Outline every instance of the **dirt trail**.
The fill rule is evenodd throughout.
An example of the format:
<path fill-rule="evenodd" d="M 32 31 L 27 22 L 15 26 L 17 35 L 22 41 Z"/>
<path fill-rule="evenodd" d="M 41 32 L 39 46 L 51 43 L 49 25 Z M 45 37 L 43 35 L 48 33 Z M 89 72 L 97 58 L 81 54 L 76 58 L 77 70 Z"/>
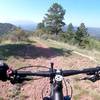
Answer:
<path fill-rule="evenodd" d="M 74 53 L 81 56 L 89 59 L 97 63 L 97 62 L 94 58 L 83 54 L 75 51 L 72 52 Z"/>
<path fill-rule="evenodd" d="M 57 55 L 56 52 L 51 49 L 48 48 L 48 46 L 40 42 L 38 42 L 37 45 L 37 47 L 43 48 L 48 50 L 46 51 L 45 52 L 40 50 L 40 53 L 44 53 L 42 54 L 48 56 L 48 58 L 40 57 L 35 58 L 37 59 L 26 59 L 25 62 L 32 65 L 42 65 L 50 67 L 48 66 L 50 66 L 50 62 L 54 62 L 56 68 L 66 68 L 66 69 L 70 68 L 70 69 L 74 68 L 78 68 L 86 66 L 96 66 L 96 63 L 89 59 L 85 57 L 83 57 L 80 55 L 73 54 L 67 57 L 65 56 L 58 56 L 58 52 Z M 42 90 L 41 92 L 41 90 L 49 83 L 48 79 L 39 79 L 41 80 L 36 80 L 29 82 L 26 83 L 28 84 L 24 84 L 21 88 L 21 95 L 24 99 L 25 100 L 42 100 L 41 95 Z M 5 85 L 2 87 L 0 87 L 0 89 L 2 92 L 1 91 L 1 96 L 3 96 L 4 97 L 5 95 L 5 99 L 5 100 L 9 100 L 8 97 L 9 99 L 9 94 L 6 95 L 3 93 L 6 92 L 6 86 L 8 88 L 9 86 L 13 86 L 8 84 L 10 83 L 6 83 L 9 85 Z M 84 99 L 80 99 L 83 100 L 91 100 L 93 99 L 82 98 Z M 28 52 L 32 52 L 29 48 L 28 51 Z M 53 57 L 50 55 L 52 55 L 56 55 Z M 82 84 L 82 85 L 84 89 L 84 84 Z M 5 83 L 0 83 L 1 84 L 3 85 Z M 9 88 L 7 91 L 8 92 L 9 92 Z M 31 69 L 31 70 L 35 70 L 33 69 L 35 68 Z M 49 87 L 48 85 L 47 87 Z M 13 100 L 15 100 L 14 98 Z M 17 98 L 16 100 L 18 100 Z"/>

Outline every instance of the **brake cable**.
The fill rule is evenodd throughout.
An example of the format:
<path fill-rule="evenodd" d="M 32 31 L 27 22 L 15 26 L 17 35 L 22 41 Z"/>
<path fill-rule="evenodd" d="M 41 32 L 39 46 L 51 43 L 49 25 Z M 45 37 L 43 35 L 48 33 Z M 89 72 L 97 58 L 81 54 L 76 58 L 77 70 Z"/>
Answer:
<path fill-rule="evenodd" d="M 37 65 L 34 66 L 30 65 L 31 66 L 26 66 L 16 69 L 17 70 L 21 70 L 22 69 L 35 67 L 44 68 L 49 69 L 49 67 Z"/>
<path fill-rule="evenodd" d="M 66 81 L 66 80 L 67 79 L 63 78 L 66 89 L 66 95 L 68 95 L 68 87 Z"/>
<path fill-rule="evenodd" d="M 68 83 L 70 87 L 71 91 L 70 98 L 71 99 L 73 95 L 73 89 L 68 79 L 64 79 L 66 85 L 67 86 L 66 82 L 67 83 Z M 67 95 L 68 93 L 68 87 L 67 89 Z"/>

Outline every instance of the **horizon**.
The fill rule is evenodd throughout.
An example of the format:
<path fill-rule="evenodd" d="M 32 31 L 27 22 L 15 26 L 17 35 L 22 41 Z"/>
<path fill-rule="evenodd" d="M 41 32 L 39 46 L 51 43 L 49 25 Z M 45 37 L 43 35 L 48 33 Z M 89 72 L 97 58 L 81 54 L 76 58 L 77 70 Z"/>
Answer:
<path fill-rule="evenodd" d="M 67 0 L 45 0 L 41 2 L 40 0 L 35 1 L 33 0 L 29 1 L 21 0 L 0 0 L 0 23 L 11 23 L 13 24 L 17 22 L 17 21 L 34 23 L 38 23 L 42 21 L 43 19 L 43 18 L 52 4 L 56 2 L 61 5 L 65 10 L 66 8 L 66 14 L 64 18 L 66 19 L 64 21 L 67 25 L 72 22 L 73 26 L 79 26 L 81 22 L 85 23 L 86 27 L 93 27 L 100 28 L 100 22 L 99 17 L 100 19 L 100 13 L 99 8 L 100 10 L 99 4 L 100 6 L 100 1 L 96 0 L 74 0 L 76 1 L 70 0 L 71 1 Z"/>
<path fill-rule="evenodd" d="M 3 21 L 5 22 L 0 22 L 0 23 L 5 24 L 7 23 L 10 24 L 20 27 L 23 27 L 24 25 L 28 26 L 27 25 L 31 26 L 29 25 L 36 26 L 37 26 L 38 23 L 32 21 L 28 21 L 24 20 L 26 21 L 20 20 L 16 20 L 15 22 L 11 21 L 5 21 L 7 22 Z M 100 29 L 100 27 L 87 26 L 85 27 L 90 28 Z M 75 27 L 79 27 L 81 23 L 77 26 L 73 25 Z M 68 26 L 68 24 L 65 24 L 65 26 Z M 18 21 L 18 22 L 17 23 L 17 21 Z M 27 22 L 27 23 L 26 24 L 26 22 Z M 73 23 L 72 22 L 72 24 L 73 24 Z"/>

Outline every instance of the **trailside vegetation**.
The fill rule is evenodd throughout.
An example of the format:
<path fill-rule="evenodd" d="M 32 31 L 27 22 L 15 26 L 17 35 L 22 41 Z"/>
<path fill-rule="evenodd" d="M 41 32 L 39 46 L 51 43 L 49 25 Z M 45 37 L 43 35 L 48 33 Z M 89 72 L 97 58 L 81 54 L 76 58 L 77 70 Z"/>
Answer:
<path fill-rule="evenodd" d="M 43 22 L 38 23 L 37 28 L 35 32 L 35 35 L 43 38 L 44 39 L 50 38 L 55 40 L 59 40 L 70 44 L 73 45 L 79 46 L 81 48 L 91 49 L 94 48 L 94 41 L 97 44 L 96 40 L 97 41 L 98 41 L 98 43 L 99 45 L 100 41 L 97 40 L 91 37 L 88 32 L 88 30 L 86 26 L 85 27 L 85 23 L 79 23 L 81 24 L 77 27 L 74 27 L 72 23 L 69 23 L 67 26 L 66 23 L 64 21 L 64 16 L 66 11 L 65 10 L 60 4 L 56 3 L 54 3 L 49 9 L 45 15 L 43 20 L 41 21 Z M 97 45 L 96 44 L 96 48 L 99 48 L 98 45 Z"/>

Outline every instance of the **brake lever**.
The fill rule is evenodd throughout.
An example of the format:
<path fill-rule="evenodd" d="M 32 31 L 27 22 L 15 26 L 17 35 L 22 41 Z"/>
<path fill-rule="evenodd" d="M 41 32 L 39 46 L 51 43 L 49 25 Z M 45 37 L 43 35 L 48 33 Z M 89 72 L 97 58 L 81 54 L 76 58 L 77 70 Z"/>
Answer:
<path fill-rule="evenodd" d="M 10 82 L 13 84 L 19 83 L 23 83 L 24 81 L 28 81 L 33 80 L 32 76 L 31 78 L 27 77 L 22 77 L 17 75 L 17 76 L 12 77 L 10 78 Z"/>
<path fill-rule="evenodd" d="M 81 78 L 80 80 L 88 80 L 92 82 L 96 82 L 96 81 L 100 80 L 100 75 L 99 77 L 95 75 L 93 75 L 93 76 Z"/>

